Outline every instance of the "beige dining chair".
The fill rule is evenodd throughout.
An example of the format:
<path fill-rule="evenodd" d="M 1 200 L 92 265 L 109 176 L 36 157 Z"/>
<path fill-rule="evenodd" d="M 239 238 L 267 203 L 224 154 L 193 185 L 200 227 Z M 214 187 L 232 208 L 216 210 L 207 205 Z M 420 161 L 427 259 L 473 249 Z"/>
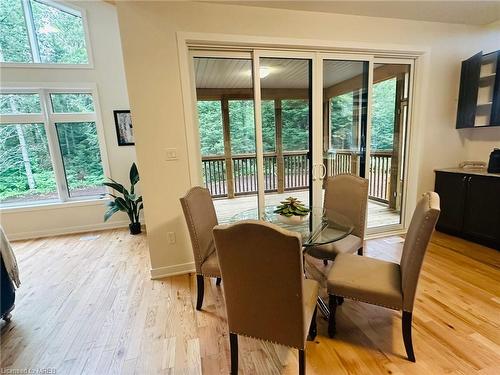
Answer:
<path fill-rule="evenodd" d="M 192 245 L 193 252 L 196 271 L 197 285 L 197 300 L 196 309 L 200 310 L 203 304 L 204 292 L 204 277 L 212 277 L 216 278 L 216 284 L 220 286 L 221 280 L 221 275 L 212 233 L 213 229 L 218 223 L 217 217 L 211 196 L 208 189 L 197 186 L 190 189 L 185 196 L 180 199 L 185 218 L 187 224 Z"/>
<path fill-rule="evenodd" d="M 260 221 L 248 220 L 231 225 L 217 226 L 214 230 L 214 236 L 224 282 L 224 290 L 230 339 L 231 363 L 231 374 L 238 374 L 238 334 L 298 349 L 299 357 L 299 374 L 305 374 L 305 344 L 308 333 L 312 340 L 316 335 L 316 303 L 320 284 L 313 280 L 305 279 L 303 272 L 301 238 L 298 233 L 288 231 L 273 224 Z"/>
<path fill-rule="evenodd" d="M 416 362 L 412 342 L 412 316 L 417 285 L 425 253 L 440 212 L 439 195 L 434 192 L 427 192 L 419 201 L 413 215 L 405 240 L 400 264 L 349 254 L 340 254 L 335 261 L 329 273 L 327 283 L 330 311 L 328 330 L 329 336 L 333 337 L 336 329 L 335 316 L 338 300 L 338 296 L 402 311 L 402 330 L 404 343 L 409 361 Z"/>
<path fill-rule="evenodd" d="M 341 174 L 327 178 L 324 199 L 324 207 L 328 216 L 328 211 L 341 215 L 351 222 L 354 228 L 351 234 L 340 240 L 327 244 L 309 247 L 307 249 L 307 254 L 319 259 L 323 259 L 325 266 L 329 260 L 334 260 L 338 254 L 347 253 L 357 253 L 363 256 L 363 245 L 366 222 L 366 215 L 368 200 L 368 180 L 351 174 Z"/>

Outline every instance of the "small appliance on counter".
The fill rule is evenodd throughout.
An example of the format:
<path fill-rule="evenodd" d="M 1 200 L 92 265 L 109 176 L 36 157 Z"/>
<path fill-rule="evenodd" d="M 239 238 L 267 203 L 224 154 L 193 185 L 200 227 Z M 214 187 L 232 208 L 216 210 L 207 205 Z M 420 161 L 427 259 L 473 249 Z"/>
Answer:
<path fill-rule="evenodd" d="M 500 173 L 500 148 L 494 148 L 490 155 L 488 166 L 488 173 Z"/>

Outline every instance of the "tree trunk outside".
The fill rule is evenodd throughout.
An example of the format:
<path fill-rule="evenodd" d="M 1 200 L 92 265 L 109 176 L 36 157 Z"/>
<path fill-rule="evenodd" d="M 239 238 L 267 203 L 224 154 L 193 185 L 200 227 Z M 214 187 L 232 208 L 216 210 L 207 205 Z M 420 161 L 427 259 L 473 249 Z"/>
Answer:
<path fill-rule="evenodd" d="M 24 166 L 28 182 L 29 189 L 33 191 L 36 187 L 36 184 L 34 178 L 32 170 L 28 152 L 26 142 L 22 128 L 22 125 L 16 123 L 16 129 L 19 142 Z M 12 113 L 16 113 L 16 109 L 14 101 L 12 95 L 9 99 L 9 101 Z"/>

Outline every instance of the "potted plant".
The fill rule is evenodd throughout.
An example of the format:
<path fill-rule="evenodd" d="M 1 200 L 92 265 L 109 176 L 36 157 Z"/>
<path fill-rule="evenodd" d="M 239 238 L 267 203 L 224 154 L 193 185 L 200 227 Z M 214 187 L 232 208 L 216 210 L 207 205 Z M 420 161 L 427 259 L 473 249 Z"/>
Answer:
<path fill-rule="evenodd" d="M 303 205 L 303 203 L 297 198 L 292 197 L 288 197 L 285 201 L 279 202 L 282 203 L 278 206 L 274 212 L 278 214 L 278 219 L 284 223 L 293 225 L 302 223 L 309 216 L 310 209 Z"/>
<path fill-rule="evenodd" d="M 139 219 L 139 212 L 143 209 L 142 196 L 137 196 L 135 193 L 135 186 L 139 181 L 139 175 L 137 167 L 135 163 L 133 163 L 130 169 L 130 184 L 131 182 L 130 192 L 121 184 L 110 178 L 111 182 L 104 182 L 105 185 L 122 194 L 122 197 L 110 193 L 106 193 L 115 199 L 107 203 L 108 209 L 104 215 L 104 221 L 106 221 L 115 213 L 119 211 L 126 212 L 129 217 L 131 223 L 129 224 L 130 234 L 135 235 L 141 233 L 141 225 Z"/>

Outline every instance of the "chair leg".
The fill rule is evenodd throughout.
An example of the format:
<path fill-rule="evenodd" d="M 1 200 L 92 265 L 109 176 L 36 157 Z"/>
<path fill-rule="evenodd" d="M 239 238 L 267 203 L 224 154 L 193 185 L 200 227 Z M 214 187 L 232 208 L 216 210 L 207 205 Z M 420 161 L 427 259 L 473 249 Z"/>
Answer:
<path fill-rule="evenodd" d="M 197 275 L 197 299 L 196 310 L 201 310 L 202 304 L 203 304 L 204 294 L 204 277 L 201 275 Z"/>
<path fill-rule="evenodd" d="M 415 362 L 416 361 L 413 348 L 412 341 L 412 312 L 403 311 L 402 320 L 402 330 L 404 343 L 407 355 L 409 361 Z"/>
<path fill-rule="evenodd" d="M 328 260 L 324 259 L 323 262 L 323 263 L 326 267 L 328 264 Z"/>
<path fill-rule="evenodd" d="M 317 306 L 316 306 L 313 314 L 312 319 L 310 323 L 309 334 L 309 338 L 312 342 L 316 337 L 317 333 L 317 324 L 316 320 L 317 314 Z"/>
<path fill-rule="evenodd" d="M 299 349 L 299 375 L 305 375 L 306 372 L 305 371 L 306 368 L 305 363 L 305 350 L 303 350 Z"/>
<path fill-rule="evenodd" d="M 338 296 L 337 297 L 337 305 L 339 306 L 343 304 L 344 302 L 344 297 Z"/>
<path fill-rule="evenodd" d="M 221 279 L 222 278 L 218 277 L 216 279 L 216 284 L 218 287 L 221 283 Z"/>
<path fill-rule="evenodd" d="M 334 338 L 333 337 L 336 332 L 336 324 L 335 317 L 337 306 L 337 296 L 333 295 L 329 295 L 329 306 L 330 312 L 328 322 L 328 334 L 330 338 Z"/>
<path fill-rule="evenodd" d="M 363 247 L 359 248 L 361 249 L 358 249 L 357 253 L 358 255 L 363 256 Z"/>
<path fill-rule="evenodd" d="M 229 333 L 230 339 L 230 343 L 231 363 L 231 370 L 230 375 L 234 375 L 238 374 L 238 338 L 237 334 Z"/>

